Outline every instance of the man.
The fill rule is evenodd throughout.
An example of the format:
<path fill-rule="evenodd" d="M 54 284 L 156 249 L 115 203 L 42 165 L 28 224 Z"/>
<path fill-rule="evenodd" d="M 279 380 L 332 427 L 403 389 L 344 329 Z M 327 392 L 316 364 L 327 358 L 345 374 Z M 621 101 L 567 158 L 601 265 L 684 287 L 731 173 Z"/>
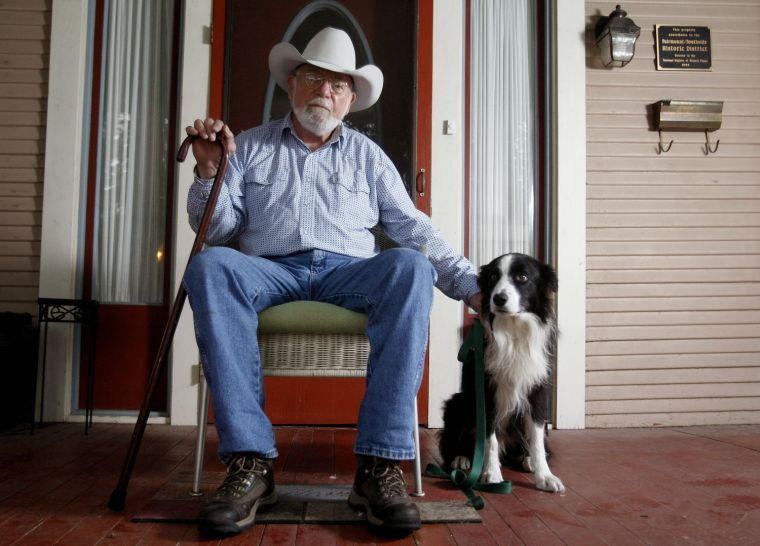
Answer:
<path fill-rule="evenodd" d="M 221 153 L 215 138 L 222 138 L 230 155 L 229 166 L 207 237 L 209 246 L 237 239 L 241 251 L 212 246 L 193 258 L 184 279 L 194 314 L 196 336 L 206 377 L 213 394 L 214 412 L 220 440 L 219 455 L 228 466 L 227 477 L 199 516 L 202 531 L 232 535 L 252 526 L 257 508 L 277 502 L 271 461 L 277 456 L 272 425 L 263 410 L 263 381 L 256 335 L 258 313 L 271 306 L 300 299 L 324 301 L 367 313 L 371 351 L 366 391 L 359 414 L 355 450 L 358 468 L 349 503 L 366 511 L 369 524 L 381 530 L 409 533 L 420 526 L 419 511 L 408 495 L 398 461 L 414 458 L 412 405 L 422 377 L 434 284 L 451 297 L 474 304 L 478 301 L 476 274 L 470 262 L 453 251 L 425 215 L 414 207 L 393 164 L 373 141 L 341 124 L 346 113 L 370 107 L 379 98 L 383 80 L 381 71 L 371 64 L 356 70 L 353 44 L 345 32 L 328 27 L 312 38 L 301 55 L 291 44 L 279 43 L 270 52 L 269 65 L 273 78 L 288 94 L 293 112 L 284 118 L 241 133 L 236 139 L 221 120 L 197 120 L 186 132 L 195 136 L 196 179 L 189 192 L 188 211 L 192 228 L 197 230 Z M 402 247 L 378 253 L 370 228 L 378 224 Z"/>

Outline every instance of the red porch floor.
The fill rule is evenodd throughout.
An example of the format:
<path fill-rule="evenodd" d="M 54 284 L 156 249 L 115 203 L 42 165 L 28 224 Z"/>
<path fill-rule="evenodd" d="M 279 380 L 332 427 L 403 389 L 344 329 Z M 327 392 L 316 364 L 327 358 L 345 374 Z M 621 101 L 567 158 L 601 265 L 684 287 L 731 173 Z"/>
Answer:
<path fill-rule="evenodd" d="M 539 544 L 615 544 L 713 544 L 717 545 L 760 544 L 760 425 L 649 429 L 553 431 L 550 438 L 555 455 L 551 468 L 563 479 L 568 491 L 562 496 L 535 491 L 530 475 L 505 471 L 505 477 L 514 482 L 512 495 L 485 495 L 487 505 L 480 513 L 484 523 L 428 524 L 412 536 L 398 541 L 377 539 L 361 525 L 258 525 L 241 537 L 225 540 L 224 544 L 290 544 L 297 545 L 394 543 L 405 544 Z M 129 425 L 98 425 L 85 437 L 79 424 L 48 425 L 33 436 L 25 434 L 0 434 L 0 544 L 190 544 L 203 541 L 192 524 L 134 523 L 130 520 L 173 475 L 192 471 L 194 429 L 189 427 L 149 426 L 130 486 L 125 513 L 111 513 L 105 506 L 116 480 L 133 428 Z M 279 456 L 276 479 L 280 483 L 350 483 L 353 475 L 352 430 L 328 428 L 278 428 Z M 461 495 L 441 480 L 425 478 L 427 499 L 457 498 Z M 423 464 L 437 457 L 433 432 L 423 431 Z M 211 433 L 206 470 L 223 470 L 213 455 L 215 440 Z"/>

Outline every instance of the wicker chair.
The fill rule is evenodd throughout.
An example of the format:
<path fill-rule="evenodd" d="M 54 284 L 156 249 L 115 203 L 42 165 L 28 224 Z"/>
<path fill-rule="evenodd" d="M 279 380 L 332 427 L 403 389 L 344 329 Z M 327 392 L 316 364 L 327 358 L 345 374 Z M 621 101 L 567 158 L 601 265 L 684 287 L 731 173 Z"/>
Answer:
<path fill-rule="evenodd" d="M 366 333 L 367 315 L 330 304 L 310 301 L 299 301 L 271 307 L 259 315 L 259 343 L 264 376 L 351 377 L 365 377 L 370 348 Z M 200 486 L 209 406 L 209 393 L 205 380 L 201 378 L 199 391 L 200 403 L 194 477 L 192 495 L 202 495 Z M 415 496 L 423 496 L 417 410 L 415 398 L 414 413 L 414 428 L 415 459 L 414 464 Z"/>

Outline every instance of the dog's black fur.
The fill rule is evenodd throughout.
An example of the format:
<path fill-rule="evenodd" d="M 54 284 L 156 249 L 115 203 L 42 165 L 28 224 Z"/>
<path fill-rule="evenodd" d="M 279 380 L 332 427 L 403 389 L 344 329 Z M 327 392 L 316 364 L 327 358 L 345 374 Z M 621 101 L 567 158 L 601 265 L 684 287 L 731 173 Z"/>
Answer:
<path fill-rule="evenodd" d="M 507 254 L 494 260 L 480 270 L 478 281 L 483 298 L 480 317 L 486 334 L 485 365 L 486 441 L 484 471 L 480 481 L 493 482 L 501 480 L 500 463 L 534 471 L 537 488 L 563 492 L 564 487 L 559 479 L 552 475 L 545 462 L 549 454 L 545 439 L 545 425 L 549 418 L 550 380 L 551 363 L 556 343 L 556 322 L 553 303 L 557 288 L 557 277 L 551 267 L 523 254 Z M 473 457 L 476 431 L 476 399 L 474 373 L 474 360 L 472 353 L 463 366 L 461 392 L 455 394 L 444 404 L 444 428 L 439 437 L 439 448 L 446 468 L 459 467 L 467 470 Z"/>

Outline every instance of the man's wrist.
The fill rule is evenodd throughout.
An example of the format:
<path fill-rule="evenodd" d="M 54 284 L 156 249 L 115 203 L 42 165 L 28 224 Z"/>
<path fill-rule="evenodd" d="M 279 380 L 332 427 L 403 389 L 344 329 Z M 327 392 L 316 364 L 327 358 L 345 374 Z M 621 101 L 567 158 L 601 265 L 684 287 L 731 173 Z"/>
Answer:
<path fill-rule="evenodd" d="M 214 178 L 216 174 L 215 170 L 209 172 L 200 169 L 202 168 L 197 164 L 194 168 L 194 173 L 195 177 L 201 180 L 210 180 Z"/>
<path fill-rule="evenodd" d="M 474 310 L 479 313 L 482 307 L 482 293 L 479 291 L 471 294 L 467 296 L 465 303 Z"/>

